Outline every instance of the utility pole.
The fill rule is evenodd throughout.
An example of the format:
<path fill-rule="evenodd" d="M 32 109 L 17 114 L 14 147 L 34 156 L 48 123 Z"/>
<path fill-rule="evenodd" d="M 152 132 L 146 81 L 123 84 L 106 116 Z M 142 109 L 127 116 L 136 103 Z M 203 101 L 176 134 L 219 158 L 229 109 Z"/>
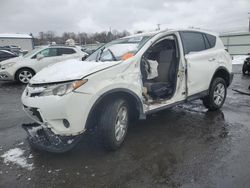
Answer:
<path fill-rule="evenodd" d="M 249 27 L 248 31 L 250 32 L 250 12 L 248 13 L 249 17 L 248 15 L 249 21 Z"/>
<path fill-rule="evenodd" d="M 160 28 L 161 24 L 157 24 L 157 29 L 155 30 L 160 30 Z"/>

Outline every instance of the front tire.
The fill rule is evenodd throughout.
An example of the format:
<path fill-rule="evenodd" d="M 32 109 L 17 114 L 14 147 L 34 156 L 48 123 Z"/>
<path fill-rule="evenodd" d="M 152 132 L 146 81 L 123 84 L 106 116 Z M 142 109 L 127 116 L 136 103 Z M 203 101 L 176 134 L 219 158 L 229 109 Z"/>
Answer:
<path fill-rule="evenodd" d="M 212 111 L 214 111 L 220 109 L 223 105 L 225 101 L 227 93 L 227 88 L 226 83 L 224 79 L 220 77 L 218 77 L 214 79 L 213 80 L 210 87 L 209 91 L 209 95 L 204 98 L 203 99 L 203 103 L 205 107 Z"/>
<path fill-rule="evenodd" d="M 17 71 L 16 76 L 16 80 L 20 83 L 24 84 L 28 84 L 28 83 L 33 76 L 35 75 L 34 71 L 30 70 L 32 69 L 25 68 L 23 69 L 21 69 Z"/>
<path fill-rule="evenodd" d="M 99 134 L 101 138 L 102 143 L 107 150 L 116 150 L 121 146 L 124 141 L 125 137 L 127 133 L 129 118 L 129 107 L 127 102 L 123 99 L 114 99 L 116 100 L 111 100 L 107 103 L 103 105 L 103 108 L 99 122 Z"/>

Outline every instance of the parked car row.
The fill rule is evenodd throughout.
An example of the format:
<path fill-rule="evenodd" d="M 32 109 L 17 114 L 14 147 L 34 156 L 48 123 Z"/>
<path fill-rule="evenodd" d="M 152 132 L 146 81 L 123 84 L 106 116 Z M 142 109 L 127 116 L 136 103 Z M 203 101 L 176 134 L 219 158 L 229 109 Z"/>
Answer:
<path fill-rule="evenodd" d="M 51 46 L 47 46 L 39 48 L 38 48 L 30 52 L 23 56 L 21 56 L 4 61 L 0 63 L 0 80 L 15 80 L 21 83 L 26 84 L 28 83 L 33 76 L 43 68 L 68 59 L 78 59 L 83 58 L 88 55 L 88 54 L 82 51 L 80 47 L 74 46 L 67 46 L 53 45 L 49 45 Z"/>
<path fill-rule="evenodd" d="M 0 48 L 0 63 L 2 61 L 16 57 L 18 57 L 18 55 L 8 50 L 1 50 Z"/>
<path fill-rule="evenodd" d="M 23 50 L 18 46 L 13 45 L 9 45 L 7 46 L 0 46 L 0 50 L 5 50 L 17 55 L 17 56 L 24 55 L 29 52 L 27 50 Z"/>
<path fill-rule="evenodd" d="M 205 107 L 211 110 L 217 110 L 221 108 L 226 98 L 227 88 L 231 83 L 233 78 L 231 57 L 225 48 L 220 38 L 215 34 L 198 30 L 167 30 L 135 35 L 115 40 L 99 48 L 84 61 L 77 58 L 68 60 L 49 66 L 50 62 L 59 62 L 64 56 L 61 51 L 67 51 L 67 55 L 80 56 L 76 48 L 66 48 L 61 46 L 47 47 L 28 54 L 20 60 L 16 59 L 2 65 L 0 74 L 24 83 L 29 83 L 22 94 L 22 101 L 25 111 L 36 123 L 24 124 L 23 128 L 28 132 L 28 139 L 32 147 L 52 152 L 64 152 L 73 148 L 79 141 L 82 135 L 88 130 L 93 129 L 98 131 L 103 144 L 108 150 L 117 150 L 123 143 L 127 134 L 129 121 L 136 118 L 145 119 L 147 115 L 192 100 L 201 99 Z M 36 76 L 30 78 L 37 72 Z"/>

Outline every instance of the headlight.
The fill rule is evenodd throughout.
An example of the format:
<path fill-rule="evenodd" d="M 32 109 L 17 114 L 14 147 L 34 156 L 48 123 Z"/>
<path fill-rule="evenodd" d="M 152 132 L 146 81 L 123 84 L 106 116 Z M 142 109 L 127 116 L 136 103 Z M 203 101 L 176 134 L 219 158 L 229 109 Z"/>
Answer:
<path fill-rule="evenodd" d="M 15 64 L 17 63 L 15 62 L 11 62 L 9 63 L 3 64 L 1 67 L 1 69 L 6 69 L 14 65 Z"/>
<path fill-rule="evenodd" d="M 76 81 L 60 84 L 52 85 L 48 87 L 39 94 L 39 96 L 48 96 L 53 95 L 62 96 L 71 92 L 75 90 L 87 82 L 87 80 L 85 79 L 83 80 Z"/>

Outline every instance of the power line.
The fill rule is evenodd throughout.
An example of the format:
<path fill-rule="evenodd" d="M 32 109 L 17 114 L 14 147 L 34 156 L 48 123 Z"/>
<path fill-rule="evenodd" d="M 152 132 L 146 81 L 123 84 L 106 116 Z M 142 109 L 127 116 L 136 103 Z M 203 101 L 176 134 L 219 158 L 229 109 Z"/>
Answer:
<path fill-rule="evenodd" d="M 250 12 L 248 13 L 249 17 L 248 16 L 249 19 L 249 26 L 248 30 L 250 33 Z"/>

